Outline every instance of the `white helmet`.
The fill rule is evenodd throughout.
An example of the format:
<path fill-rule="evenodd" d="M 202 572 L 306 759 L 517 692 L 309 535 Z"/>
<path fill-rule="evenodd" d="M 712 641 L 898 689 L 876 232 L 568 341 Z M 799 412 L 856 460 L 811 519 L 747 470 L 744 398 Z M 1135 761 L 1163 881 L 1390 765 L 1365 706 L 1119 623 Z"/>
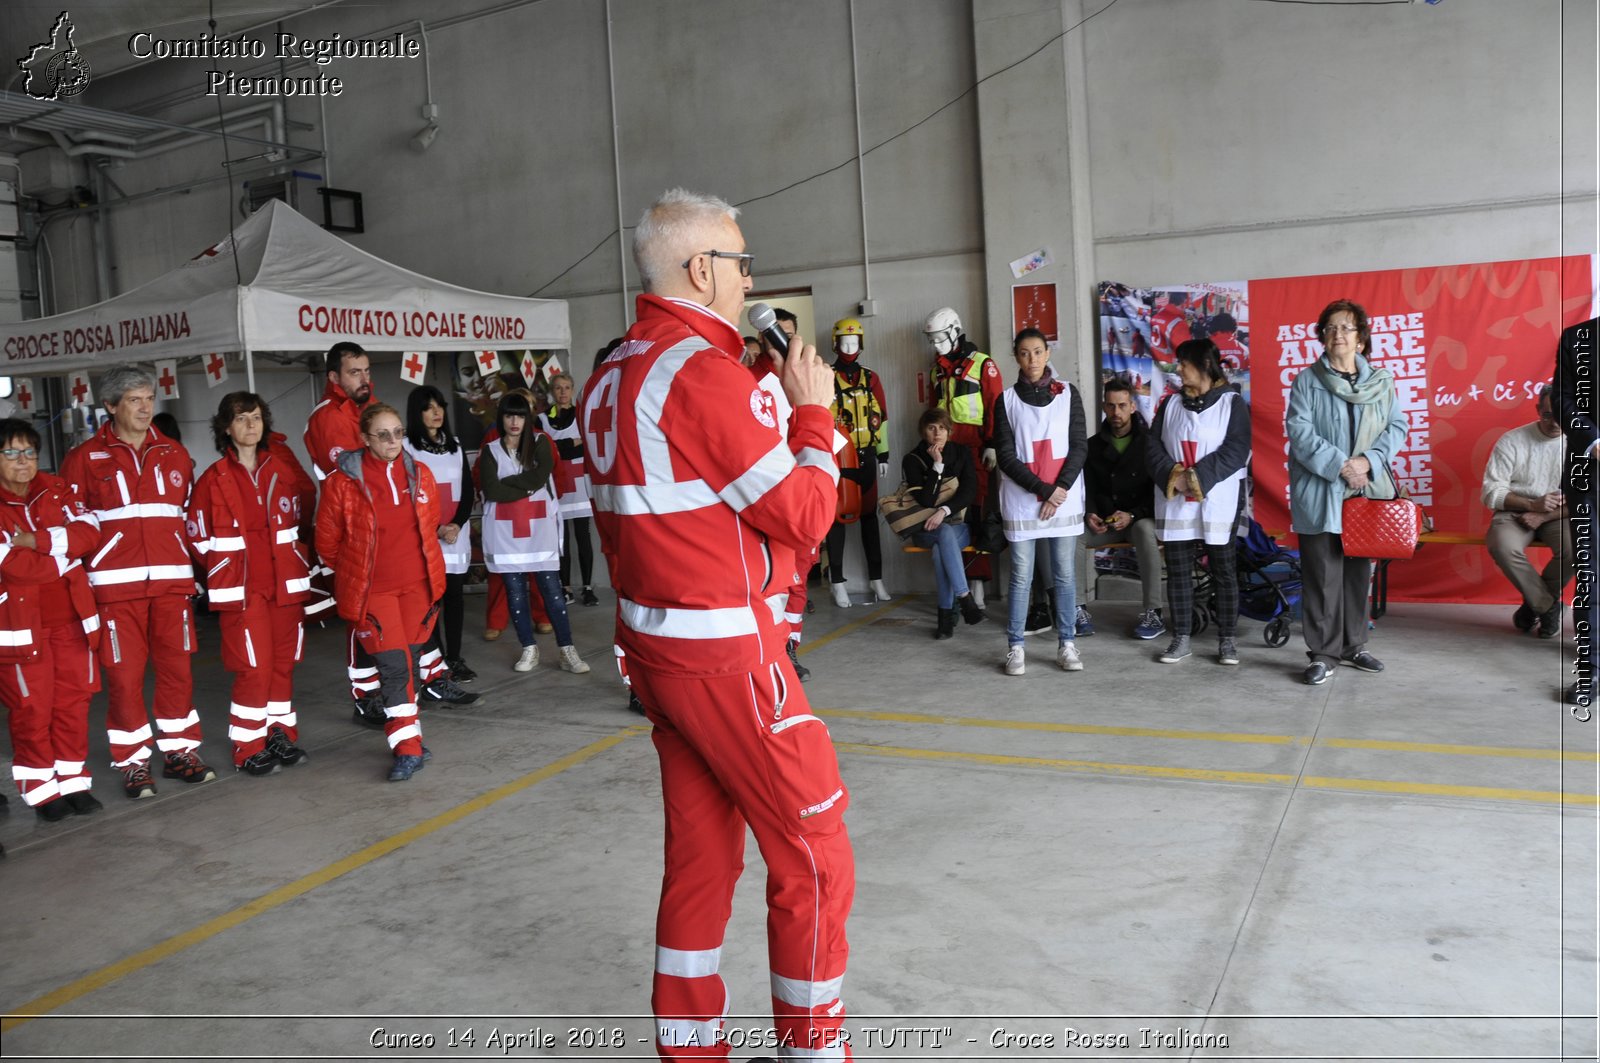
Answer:
<path fill-rule="evenodd" d="M 942 356 L 955 350 L 963 331 L 959 316 L 951 307 L 941 307 L 928 316 L 923 330 L 936 353 Z"/>

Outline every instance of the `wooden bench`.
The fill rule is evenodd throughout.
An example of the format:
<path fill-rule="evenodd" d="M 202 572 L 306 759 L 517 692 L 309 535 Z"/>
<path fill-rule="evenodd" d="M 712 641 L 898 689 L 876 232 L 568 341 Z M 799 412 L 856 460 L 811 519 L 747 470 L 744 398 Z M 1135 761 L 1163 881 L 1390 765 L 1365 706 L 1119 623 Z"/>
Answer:
<path fill-rule="evenodd" d="M 1396 559 L 1378 559 L 1375 564 L 1370 616 L 1374 620 L 1381 618 L 1387 611 L 1389 565 Z M 1419 535 L 1418 550 L 1428 544 L 1482 546 L 1486 545 L 1484 535 L 1479 534 L 1426 531 Z M 1528 546 L 1550 547 L 1542 541 L 1535 539 Z"/>

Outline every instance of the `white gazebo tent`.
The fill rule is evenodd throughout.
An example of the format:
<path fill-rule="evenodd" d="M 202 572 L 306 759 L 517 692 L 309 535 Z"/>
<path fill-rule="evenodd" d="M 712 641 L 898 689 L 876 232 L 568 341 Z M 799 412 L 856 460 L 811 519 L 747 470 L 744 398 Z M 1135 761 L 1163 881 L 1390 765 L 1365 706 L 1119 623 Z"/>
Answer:
<path fill-rule="evenodd" d="M 46 318 L 0 324 L 0 375 L 58 374 L 118 362 L 195 357 L 237 351 L 244 357 L 249 388 L 255 390 L 253 351 L 321 351 L 344 339 L 375 351 L 448 351 L 570 347 L 570 330 L 566 302 L 487 293 L 445 283 L 402 268 L 352 246 L 276 199 L 243 222 L 233 234 L 170 272 L 124 294 L 84 308 Z"/>

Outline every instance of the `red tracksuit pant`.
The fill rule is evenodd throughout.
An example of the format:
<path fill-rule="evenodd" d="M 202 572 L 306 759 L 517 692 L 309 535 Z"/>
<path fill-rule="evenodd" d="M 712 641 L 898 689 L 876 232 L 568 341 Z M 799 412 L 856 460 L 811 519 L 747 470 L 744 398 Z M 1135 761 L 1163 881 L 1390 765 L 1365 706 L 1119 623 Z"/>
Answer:
<path fill-rule="evenodd" d="M 65 795 L 90 789 L 91 779 L 85 765 L 88 749 L 88 714 L 91 697 L 100 687 L 99 671 L 81 626 L 76 622 L 40 630 L 39 654 L 30 661 L 0 664 L 0 701 L 8 710 L 13 753 L 13 776 L 24 802 L 33 808 Z"/>
<path fill-rule="evenodd" d="M 162 754 L 196 750 L 201 742 L 199 718 L 193 706 L 190 659 L 197 643 L 189 599 L 175 594 L 99 605 L 103 627 L 99 655 L 108 701 L 107 723 L 112 766 L 120 768 L 149 759 L 152 733 L 148 717 L 153 714 L 156 726 L 155 745 Z M 143 697 L 147 663 L 155 669 L 154 701 L 148 711 Z"/>
<path fill-rule="evenodd" d="M 782 1042 L 820 1060 L 851 1059 L 849 1045 L 841 1040 L 844 1012 L 840 997 L 848 950 L 845 927 L 854 892 L 853 854 L 841 816 L 848 802 L 826 725 L 813 714 L 786 656 L 753 673 L 707 678 L 664 678 L 636 665 L 630 669 L 632 686 L 647 709 L 660 762 L 665 810 L 665 869 L 658 913 L 656 962 L 652 997 L 661 1059 L 728 1058 L 729 1044 L 718 1039 L 729 996 L 717 970 L 735 884 L 742 870 L 746 823 L 754 832 L 768 870 L 768 942 L 774 1028 Z"/>
<path fill-rule="evenodd" d="M 219 612 L 223 664 L 233 675 L 229 735 L 235 767 L 263 749 L 271 729 L 283 729 L 292 745 L 298 741 L 297 717 L 292 704 L 293 670 L 303 655 L 303 605 L 279 605 L 257 593 L 247 594 L 243 610 Z"/>
<path fill-rule="evenodd" d="M 386 714 L 385 731 L 389 746 L 396 755 L 420 755 L 422 751 L 421 729 L 417 707 L 417 695 L 421 685 L 421 657 L 429 646 L 435 618 L 432 601 L 423 587 L 409 587 L 395 592 L 370 594 L 367 603 L 367 619 L 361 624 L 351 624 L 352 642 L 360 645 L 375 661 L 378 672 L 379 688 Z"/>
<path fill-rule="evenodd" d="M 807 598 L 807 580 L 810 570 L 817 563 L 821 544 L 812 548 L 809 554 L 796 559 L 797 569 L 795 575 L 799 578 L 788 587 L 788 596 L 785 607 L 784 620 L 788 627 L 788 640 L 797 643 L 801 641 Z"/>

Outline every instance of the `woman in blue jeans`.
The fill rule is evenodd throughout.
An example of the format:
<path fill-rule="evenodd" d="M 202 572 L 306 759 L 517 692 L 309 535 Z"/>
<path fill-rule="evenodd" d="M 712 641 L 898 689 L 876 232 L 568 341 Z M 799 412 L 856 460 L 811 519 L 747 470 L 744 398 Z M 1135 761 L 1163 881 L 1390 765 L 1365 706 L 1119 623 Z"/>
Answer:
<path fill-rule="evenodd" d="M 526 397 L 511 391 L 500 400 L 497 416 L 498 438 L 483 447 L 477 469 L 483 497 L 482 538 L 486 567 L 504 579 L 509 612 L 523 650 L 513 669 L 524 673 L 537 667 L 540 658 L 529 607 L 529 575 L 535 579 L 558 642 L 561 669 L 579 674 L 591 671 L 574 648 L 559 572 L 562 527 L 558 503 L 551 481 L 555 454 L 549 437 L 531 427 L 532 411 Z"/>
<path fill-rule="evenodd" d="M 970 542 L 970 530 L 964 519 L 964 511 L 976 498 L 976 475 L 969 448 L 960 445 L 948 447 L 951 423 L 948 413 L 942 406 L 925 410 L 918 422 L 923 441 L 902 460 L 902 476 L 919 504 L 935 512 L 910 539 L 914 544 L 932 549 L 939 612 L 934 639 L 953 638 L 958 607 L 965 622 L 973 625 L 984 619 L 984 611 L 972 600 L 964 571 L 962 551 Z M 941 492 L 947 495 L 941 503 Z"/>
<path fill-rule="evenodd" d="M 1075 644 L 1076 620 L 1074 573 L 1076 539 L 1083 531 L 1085 507 L 1082 472 L 1087 456 L 1085 414 L 1077 388 L 1053 376 L 1046 336 L 1032 327 L 1017 334 L 1013 348 L 1020 372 L 1016 383 L 994 406 L 992 440 L 1000 470 L 999 501 L 1004 534 L 1010 545 L 1011 565 L 1007 656 L 1004 665 L 1006 675 L 1023 675 L 1025 668 L 1023 641 L 1037 541 L 1048 548 L 1053 572 L 1058 642 L 1057 664 L 1065 671 L 1080 671 L 1084 667 Z"/>

